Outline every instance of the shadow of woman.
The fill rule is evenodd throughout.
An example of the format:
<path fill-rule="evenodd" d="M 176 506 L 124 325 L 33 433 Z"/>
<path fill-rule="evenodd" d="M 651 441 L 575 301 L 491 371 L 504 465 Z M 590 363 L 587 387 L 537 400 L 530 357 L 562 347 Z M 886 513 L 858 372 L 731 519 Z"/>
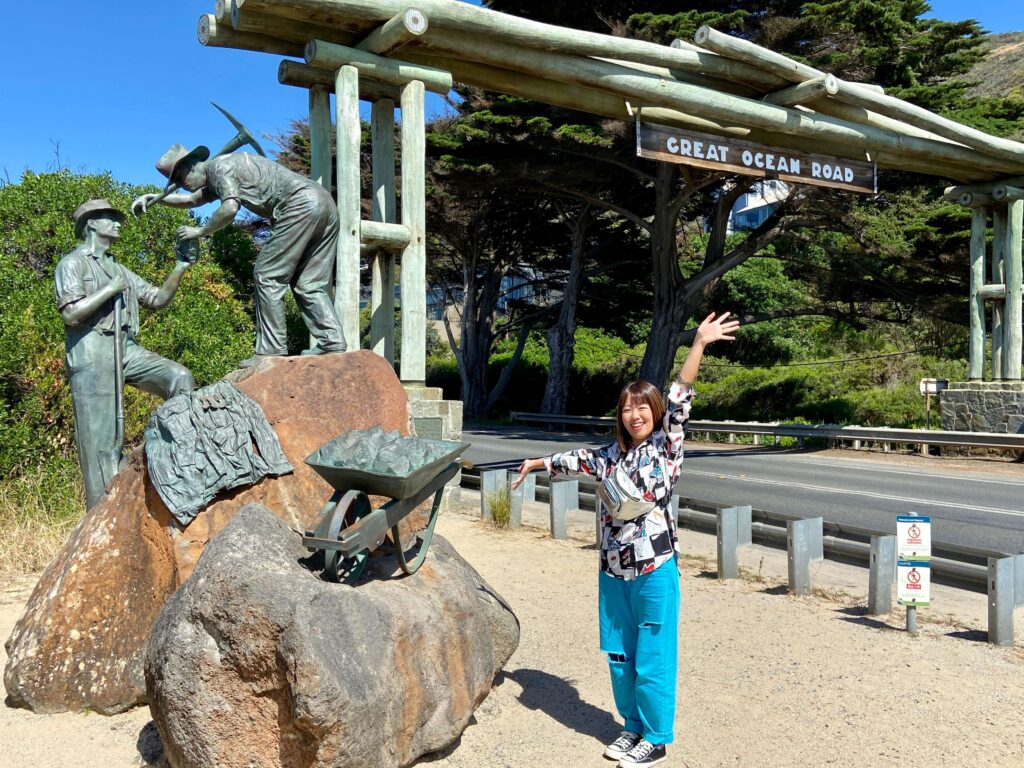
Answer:
<path fill-rule="evenodd" d="M 622 727 L 610 713 L 583 701 L 572 681 L 536 669 L 518 669 L 513 672 L 504 674 L 506 678 L 514 681 L 523 688 L 518 700 L 526 707 L 544 712 L 557 721 L 581 734 L 604 741 L 618 734 Z"/>

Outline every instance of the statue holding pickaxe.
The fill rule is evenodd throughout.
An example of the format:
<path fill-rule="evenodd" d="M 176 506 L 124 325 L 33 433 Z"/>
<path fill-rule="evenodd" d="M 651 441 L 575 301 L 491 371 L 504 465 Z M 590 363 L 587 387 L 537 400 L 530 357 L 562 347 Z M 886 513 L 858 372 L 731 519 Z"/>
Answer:
<path fill-rule="evenodd" d="M 180 144 L 173 145 L 157 160 L 156 169 L 169 180 L 163 192 L 139 196 L 131 208 L 139 216 L 155 203 L 190 209 L 219 199 L 220 205 L 203 226 L 181 226 L 178 236 L 189 241 L 207 236 L 230 224 L 243 207 L 271 221 L 271 236 L 260 248 L 254 267 L 256 318 L 255 355 L 239 363 L 240 367 L 255 365 L 266 357 L 287 355 L 284 296 L 290 286 L 303 318 L 316 344 L 304 353 L 320 354 L 346 351 L 346 341 L 329 291 L 335 262 L 339 227 L 337 208 L 328 191 L 321 185 L 264 157 L 257 143 L 243 126 L 224 112 L 240 131 L 237 136 L 212 158 L 209 149 L 201 145 L 190 151 Z M 251 144 L 260 153 L 233 152 L 243 144 Z M 172 193 L 183 186 L 189 194 Z"/>

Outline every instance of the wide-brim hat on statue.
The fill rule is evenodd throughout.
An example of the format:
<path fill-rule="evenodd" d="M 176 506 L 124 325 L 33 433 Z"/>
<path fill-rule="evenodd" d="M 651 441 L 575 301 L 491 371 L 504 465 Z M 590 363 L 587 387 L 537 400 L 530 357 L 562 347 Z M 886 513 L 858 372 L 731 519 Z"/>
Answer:
<path fill-rule="evenodd" d="M 200 145 L 190 151 L 180 144 L 174 144 L 160 157 L 156 164 L 156 169 L 171 182 L 180 186 L 180 177 L 185 169 L 196 162 L 206 161 L 210 155 L 210 151 L 207 147 Z"/>
<path fill-rule="evenodd" d="M 74 211 L 73 216 L 76 238 L 82 239 L 84 236 L 85 227 L 90 218 L 100 213 L 108 214 L 122 223 L 125 219 L 125 216 L 105 199 L 101 198 L 99 199 L 92 199 L 82 204 Z"/>

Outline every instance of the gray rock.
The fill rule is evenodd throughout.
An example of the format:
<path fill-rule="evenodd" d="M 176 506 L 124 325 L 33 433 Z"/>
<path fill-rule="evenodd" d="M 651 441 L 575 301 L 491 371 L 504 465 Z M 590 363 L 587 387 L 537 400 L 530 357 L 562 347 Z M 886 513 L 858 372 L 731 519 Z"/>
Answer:
<path fill-rule="evenodd" d="M 519 625 L 510 608 L 442 538 L 435 535 L 426 564 L 412 577 L 371 579 L 354 587 L 322 581 L 299 562 L 309 554 L 295 533 L 266 508 L 254 503 L 245 507 L 205 549 L 190 579 L 170 598 L 155 623 L 146 653 L 145 674 L 151 709 L 170 764 L 176 768 L 264 766 L 388 767 L 409 765 L 421 755 L 444 748 L 458 738 L 489 691 L 495 677 L 518 645 Z"/>

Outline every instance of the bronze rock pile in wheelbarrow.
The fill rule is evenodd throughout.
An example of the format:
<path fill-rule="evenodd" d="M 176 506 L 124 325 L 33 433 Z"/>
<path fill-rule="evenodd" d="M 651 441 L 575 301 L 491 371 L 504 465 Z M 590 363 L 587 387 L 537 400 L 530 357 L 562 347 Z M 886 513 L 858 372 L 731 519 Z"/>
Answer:
<path fill-rule="evenodd" d="M 468 443 L 421 439 L 375 428 L 350 431 L 330 441 L 306 458 L 306 462 L 335 489 L 316 522 L 314 530 L 306 532 L 302 543 L 315 554 L 322 551 L 324 556 L 323 576 L 329 580 L 353 583 L 359 578 L 370 552 L 379 546 L 390 529 L 399 566 L 407 574 L 415 573 L 423 562 L 431 539 L 445 484 L 458 472 L 460 465 L 455 459 L 468 447 Z M 417 555 L 410 562 L 401 546 L 397 524 L 433 494 L 434 499 L 427 526 L 421 535 Z M 389 497 L 393 500 L 374 510 L 369 501 L 369 495 Z"/>

